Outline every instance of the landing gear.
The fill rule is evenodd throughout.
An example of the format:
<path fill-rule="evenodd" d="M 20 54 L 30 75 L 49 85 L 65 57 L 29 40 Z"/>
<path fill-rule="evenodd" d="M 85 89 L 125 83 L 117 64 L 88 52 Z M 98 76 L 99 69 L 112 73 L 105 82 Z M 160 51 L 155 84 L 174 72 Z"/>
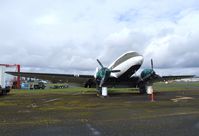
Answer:
<path fill-rule="evenodd" d="M 150 94 L 154 93 L 153 92 L 153 90 L 152 83 L 147 83 L 149 82 L 145 83 L 147 82 L 140 82 L 139 85 L 139 90 L 140 94 L 147 94 L 145 93 Z"/>
<path fill-rule="evenodd" d="M 107 97 L 108 96 L 108 92 L 107 87 L 97 87 L 97 96 Z"/>
<path fill-rule="evenodd" d="M 102 93 L 102 87 L 97 86 L 96 88 L 97 94 L 97 96 L 100 96 Z"/>
<path fill-rule="evenodd" d="M 138 86 L 139 86 L 139 90 L 140 94 L 146 94 L 147 90 L 147 86 L 146 83 L 142 82 L 140 82 Z"/>

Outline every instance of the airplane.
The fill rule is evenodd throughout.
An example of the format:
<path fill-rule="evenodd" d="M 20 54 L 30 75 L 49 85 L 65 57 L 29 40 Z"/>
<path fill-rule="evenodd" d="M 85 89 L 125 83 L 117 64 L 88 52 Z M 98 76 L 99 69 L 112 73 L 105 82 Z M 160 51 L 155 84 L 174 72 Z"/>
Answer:
<path fill-rule="evenodd" d="M 39 79 L 46 80 L 53 82 L 63 82 L 76 83 L 87 88 L 96 87 L 97 93 L 101 94 L 102 88 L 102 87 L 127 88 L 139 88 L 139 92 L 144 95 L 147 91 L 147 87 L 152 85 L 155 82 L 166 81 L 178 79 L 191 78 L 195 76 L 193 75 L 188 75 L 166 76 L 161 76 L 157 74 L 154 70 L 153 65 L 153 61 L 151 58 L 151 68 L 144 69 L 139 76 L 134 75 L 142 65 L 144 60 L 143 56 L 138 53 L 134 51 L 130 51 L 123 54 L 119 57 L 108 67 L 105 67 L 97 58 L 97 61 L 100 66 L 100 68 L 96 68 L 96 71 L 94 75 L 81 75 L 67 74 L 45 73 L 22 72 L 18 73 L 19 72 L 11 72 L 9 71 L 5 73 L 15 76 L 21 75 L 19 76 L 24 77 L 26 77 Z"/>

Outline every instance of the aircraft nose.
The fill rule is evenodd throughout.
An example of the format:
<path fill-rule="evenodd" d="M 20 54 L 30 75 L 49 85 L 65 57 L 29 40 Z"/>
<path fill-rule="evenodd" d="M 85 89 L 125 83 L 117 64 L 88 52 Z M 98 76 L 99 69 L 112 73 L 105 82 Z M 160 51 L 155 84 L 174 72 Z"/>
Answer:
<path fill-rule="evenodd" d="M 138 64 L 142 65 L 142 64 L 144 60 L 143 56 L 138 56 L 136 57 L 137 63 Z"/>

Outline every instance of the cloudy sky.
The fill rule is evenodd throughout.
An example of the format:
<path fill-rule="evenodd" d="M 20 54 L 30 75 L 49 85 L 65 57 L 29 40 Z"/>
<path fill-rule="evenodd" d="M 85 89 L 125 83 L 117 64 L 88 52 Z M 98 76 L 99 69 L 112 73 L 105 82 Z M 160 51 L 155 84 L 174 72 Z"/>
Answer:
<path fill-rule="evenodd" d="M 99 58 L 105 65 L 109 65 L 112 61 L 125 52 L 131 50 L 136 51 L 143 55 L 145 59 L 142 68 L 150 67 L 150 59 L 153 58 L 155 67 L 158 72 L 162 74 L 199 74 L 199 2 L 195 0 L 116 0 L 0 0 L 0 50 L 1 52 L 0 63 L 13 64 L 20 63 L 24 71 L 71 73 L 92 73 L 97 65 L 96 58 Z"/>

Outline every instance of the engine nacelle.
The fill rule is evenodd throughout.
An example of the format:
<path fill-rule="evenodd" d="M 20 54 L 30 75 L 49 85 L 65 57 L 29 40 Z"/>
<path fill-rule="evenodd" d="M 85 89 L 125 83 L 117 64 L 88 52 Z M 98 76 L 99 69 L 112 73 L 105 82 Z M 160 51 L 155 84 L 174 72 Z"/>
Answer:
<path fill-rule="evenodd" d="M 152 69 L 144 69 L 141 73 L 141 75 L 140 76 L 142 80 L 147 80 L 154 76 L 155 75 L 155 71 Z"/>

